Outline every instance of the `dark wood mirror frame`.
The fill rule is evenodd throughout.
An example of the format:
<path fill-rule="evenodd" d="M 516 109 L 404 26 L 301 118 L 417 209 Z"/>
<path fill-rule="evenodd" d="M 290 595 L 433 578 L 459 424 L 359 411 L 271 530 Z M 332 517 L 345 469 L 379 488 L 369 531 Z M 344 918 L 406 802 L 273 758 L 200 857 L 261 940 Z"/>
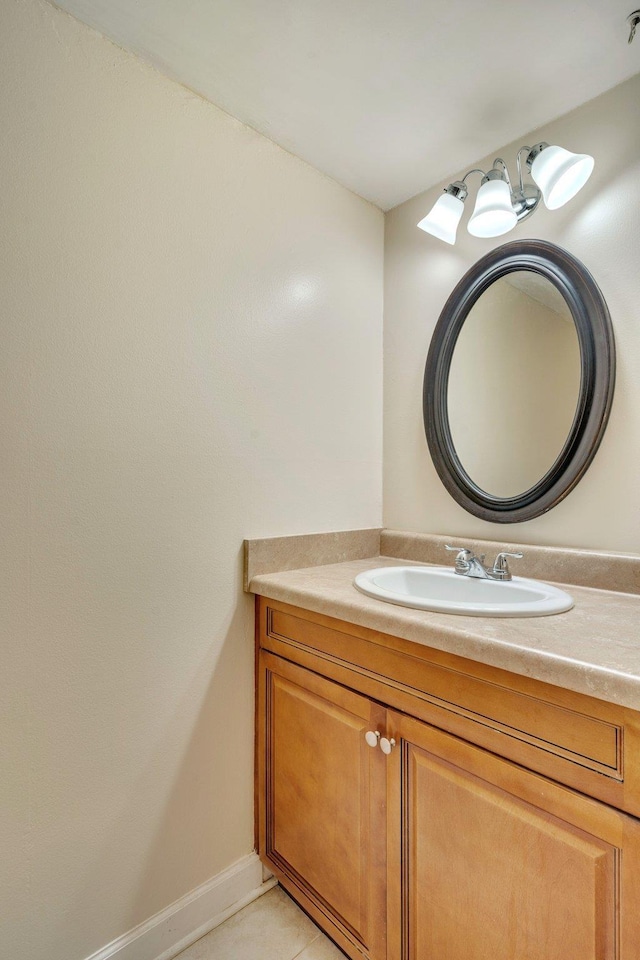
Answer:
<path fill-rule="evenodd" d="M 435 467 L 444 485 L 453 498 L 470 513 L 488 521 L 507 523 L 526 521 L 547 512 L 571 492 L 588 468 L 600 444 L 609 416 L 615 386 L 615 350 L 613 330 L 607 305 L 594 279 L 581 262 L 556 245 L 540 240 L 524 240 L 504 244 L 480 259 L 458 283 L 446 302 L 434 331 L 426 363 L 423 392 L 424 425 L 428 444 Z M 448 412 L 447 394 L 450 367 L 458 336 L 471 309 L 483 292 L 497 279 L 512 272 L 526 270 L 542 275 L 555 285 L 566 301 L 573 317 L 579 342 L 581 367 L 580 390 L 575 415 L 567 440 L 553 465 L 535 485 L 521 494 L 510 497 L 495 497 L 483 490 L 470 478 L 459 459 L 452 440 Z M 496 409 L 494 427 L 499 425 L 499 413 Z"/>

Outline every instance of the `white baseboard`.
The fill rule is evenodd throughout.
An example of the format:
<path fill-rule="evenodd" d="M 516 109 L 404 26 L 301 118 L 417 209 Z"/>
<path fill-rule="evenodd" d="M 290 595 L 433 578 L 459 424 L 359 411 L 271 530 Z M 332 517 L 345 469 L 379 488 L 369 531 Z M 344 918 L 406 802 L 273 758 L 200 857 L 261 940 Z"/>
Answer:
<path fill-rule="evenodd" d="M 263 882 L 263 867 L 256 853 L 252 853 L 190 892 L 157 914 L 91 955 L 87 960 L 171 960 L 181 951 L 213 929 L 243 907 L 273 887 L 277 881 L 273 877 Z"/>

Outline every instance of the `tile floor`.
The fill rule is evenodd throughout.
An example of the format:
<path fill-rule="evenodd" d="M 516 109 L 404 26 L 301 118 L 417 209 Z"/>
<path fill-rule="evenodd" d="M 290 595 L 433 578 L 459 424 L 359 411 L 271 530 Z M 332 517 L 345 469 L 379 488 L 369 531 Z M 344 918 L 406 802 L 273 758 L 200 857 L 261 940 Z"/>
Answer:
<path fill-rule="evenodd" d="M 175 960 L 345 960 L 345 956 L 315 925 L 277 885 L 179 954 Z"/>

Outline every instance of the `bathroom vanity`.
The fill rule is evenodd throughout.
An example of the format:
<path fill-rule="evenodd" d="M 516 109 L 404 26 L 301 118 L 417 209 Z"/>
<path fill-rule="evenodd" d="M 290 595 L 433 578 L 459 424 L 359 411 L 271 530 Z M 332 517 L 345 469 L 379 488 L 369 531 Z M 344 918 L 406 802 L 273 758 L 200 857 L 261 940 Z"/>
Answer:
<path fill-rule="evenodd" d="M 638 620 L 640 597 L 572 585 L 576 609 L 554 617 L 513 621 L 440 615 L 386 605 L 353 591 L 352 580 L 359 571 L 394 559 L 376 557 L 249 577 L 256 600 L 257 749 L 256 754 L 257 837 L 260 855 L 281 883 L 350 957 L 378 960 L 637 960 L 640 952 L 640 652 L 620 640 L 620 632 Z M 565 651 L 591 624 L 584 651 L 570 658 Z"/>
<path fill-rule="evenodd" d="M 256 594 L 257 832 L 260 855 L 281 883 L 353 960 L 640 960 L 640 648 L 635 641 L 640 614 L 640 558 L 505 544 L 454 544 L 455 571 L 423 567 L 418 574 L 408 563 L 446 564 L 444 538 L 362 530 L 359 534 L 247 542 L 246 588 Z M 443 308 L 431 341 L 424 376 L 423 419 L 434 468 L 450 496 L 471 515 L 499 524 L 538 518 L 569 495 L 594 460 L 608 421 L 615 386 L 615 345 L 608 307 L 590 271 L 567 251 L 541 240 L 525 240 L 496 247 L 477 262 L 456 285 Z M 542 609 L 543 582 L 512 581 L 506 557 L 515 558 L 522 577 L 571 585 L 570 594 L 552 588 L 545 601 L 560 613 L 535 619 L 499 618 Z M 510 415 L 487 419 L 486 411 L 494 408 L 497 382 Z M 496 557 L 492 569 L 484 564 L 484 553 Z"/>

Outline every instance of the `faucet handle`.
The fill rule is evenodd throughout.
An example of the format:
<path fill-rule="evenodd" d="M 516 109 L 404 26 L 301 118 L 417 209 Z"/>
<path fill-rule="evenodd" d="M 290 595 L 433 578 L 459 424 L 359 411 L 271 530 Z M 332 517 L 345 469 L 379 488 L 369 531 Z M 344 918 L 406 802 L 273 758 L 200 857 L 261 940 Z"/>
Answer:
<path fill-rule="evenodd" d="M 468 560 L 476 557 L 476 556 L 471 549 L 464 547 L 458 547 L 445 544 L 445 549 L 449 551 L 456 552 L 461 559 Z M 476 558 L 483 562 L 485 558 L 485 553 Z"/>
<path fill-rule="evenodd" d="M 495 579 L 506 580 L 513 579 L 509 569 L 508 558 L 521 559 L 524 555 L 520 552 L 515 553 L 505 552 L 500 552 L 496 557 L 493 568 L 492 574 Z"/>
<path fill-rule="evenodd" d="M 455 571 L 461 574 L 465 574 L 469 572 L 471 561 L 475 558 L 473 552 L 467 548 L 463 547 L 457 547 L 445 544 L 445 549 L 456 553 L 455 564 Z"/>
<path fill-rule="evenodd" d="M 468 562 L 474 555 L 472 551 L 464 547 L 458 547 L 445 544 L 445 549 L 448 551 L 457 553 L 456 560 L 456 566 L 460 563 Z"/>

